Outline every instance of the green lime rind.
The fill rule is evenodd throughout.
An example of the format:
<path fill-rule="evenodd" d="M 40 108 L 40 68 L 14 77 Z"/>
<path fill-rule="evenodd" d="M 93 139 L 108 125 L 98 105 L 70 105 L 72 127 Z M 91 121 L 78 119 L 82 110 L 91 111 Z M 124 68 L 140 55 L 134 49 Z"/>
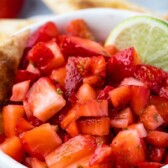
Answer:
<path fill-rule="evenodd" d="M 149 16 L 135 16 L 125 20 L 115 27 L 110 34 L 107 39 L 105 45 L 113 44 L 120 50 L 130 47 L 134 46 L 136 49 L 143 63 L 144 63 L 156 66 L 162 68 L 167 71 L 168 71 L 168 23 L 160 19 Z"/>

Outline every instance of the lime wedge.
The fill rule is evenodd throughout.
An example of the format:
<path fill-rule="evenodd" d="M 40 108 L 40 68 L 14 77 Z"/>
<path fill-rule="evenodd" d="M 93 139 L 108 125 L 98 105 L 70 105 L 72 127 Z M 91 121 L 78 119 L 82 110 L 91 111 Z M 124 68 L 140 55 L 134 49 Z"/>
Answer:
<path fill-rule="evenodd" d="M 108 37 L 106 43 L 105 41 L 105 45 L 113 44 L 120 50 L 130 47 L 134 46 L 136 49 L 143 63 L 153 65 L 162 68 L 167 71 L 168 71 L 168 23 L 162 20 L 149 16 L 135 16 L 125 20 L 115 27 L 112 31 Z"/>

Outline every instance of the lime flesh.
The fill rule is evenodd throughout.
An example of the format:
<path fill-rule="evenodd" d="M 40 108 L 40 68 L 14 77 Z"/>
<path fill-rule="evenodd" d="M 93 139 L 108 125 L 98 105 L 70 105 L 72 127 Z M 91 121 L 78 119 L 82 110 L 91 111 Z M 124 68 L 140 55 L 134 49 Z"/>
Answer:
<path fill-rule="evenodd" d="M 168 71 L 168 23 L 162 20 L 149 16 L 134 16 L 122 22 L 117 26 L 113 29 L 106 41 L 105 45 L 113 44 L 120 50 L 130 47 L 134 46 L 138 53 L 143 63 L 153 65 L 162 68 L 167 71 Z"/>

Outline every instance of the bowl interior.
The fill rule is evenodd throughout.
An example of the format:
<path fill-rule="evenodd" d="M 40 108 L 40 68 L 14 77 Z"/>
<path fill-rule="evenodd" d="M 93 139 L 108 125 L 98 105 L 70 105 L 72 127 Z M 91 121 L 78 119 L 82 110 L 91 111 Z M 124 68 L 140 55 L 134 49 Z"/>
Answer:
<path fill-rule="evenodd" d="M 96 9 L 88 9 L 70 13 L 61 15 L 52 16 L 43 18 L 39 17 L 39 22 L 23 29 L 13 35 L 17 35 L 22 32 L 30 29 L 31 31 L 32 32 L 42 25 L 46 22 L 48 21 L 52 21 L 56 23 L 60 31 L 63 32 L 65 31 L 65 27 L 68 22 L 72 20 L 77 18 L 81 18 L 85 20 L 88 24 L 91 29 L 94 33 L 98 40 L 104 41 L 114 26 L 121 22 L 123 20 L 129 17 L 136 15 L 138 15 L 138 13 L 121 10 L 107 9 L 100 8 Z M 1 152 L 0 153 L 0 168 L 17 168 L 24 168 L 26 167 L 18 163 Z"/>
<path fill-rule="evenodd" d="M 87 9 L 69 13 L 60 15 L 54 15 L 47 17 L 41 18 L 43 17 L 39 17 L 39 22 L 35 24 L 25 28 L 20 31 L 14 34 L 17 34 L 28 29 L 32 30 L 30 31 L 32 32 L 38 28 L 41 25 L 48 21 L 52 21 L 56 23 L 60 31 L 63 32 L 65 31 L 65 28 L 67 24 L 68 23 L 72 20 L 74 19 L 81 18 L 85 20 L 89 26 L 89 27 L 94 33 L 98 40 L 104 41 L 110 32 L 114 27 L 115 26 L 123 20 L 129 17 L 134 16 L 139 14 L 139 13 L 127 11 L 125 10 L 107 9 L 101 8 L 98 8 L 94 9 Z"/>

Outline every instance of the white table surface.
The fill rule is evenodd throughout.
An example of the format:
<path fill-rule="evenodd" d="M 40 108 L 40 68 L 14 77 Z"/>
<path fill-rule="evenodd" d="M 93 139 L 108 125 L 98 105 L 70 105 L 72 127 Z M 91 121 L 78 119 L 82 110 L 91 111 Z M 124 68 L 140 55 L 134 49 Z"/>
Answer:
<path fill-rule="evenodd" d="M 20 15 L 21 18 L 31 17 L 37 15 L 41 15 L 52 14 L 52 11 L 45 6 L 41 0 L 25 0 L 25 4 L 23 9 Z M 146 6 L 146 7 L 159 12 L 167 12 L 168 14 L 168 0 L 129 0 L 136 3 L 137 3 L 141 5 Z"/>

